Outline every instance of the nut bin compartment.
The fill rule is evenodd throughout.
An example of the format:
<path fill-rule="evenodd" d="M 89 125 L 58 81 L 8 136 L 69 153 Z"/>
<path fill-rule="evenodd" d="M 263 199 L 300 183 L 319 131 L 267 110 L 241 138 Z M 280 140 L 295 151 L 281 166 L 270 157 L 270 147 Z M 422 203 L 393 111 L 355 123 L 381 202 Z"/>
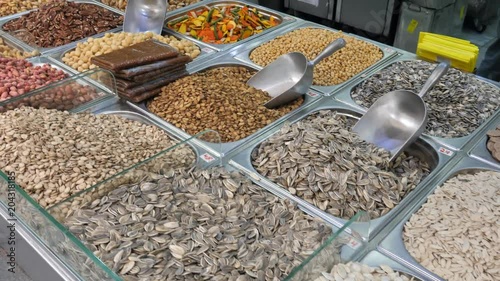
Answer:
<path fill-rule="evenodd" d="M 498 116 L 495 121 L 495 118 L 488 128 L 486 128 L 487 130 L 483 132 L 485 134 L 477 142 L 469 153 L 471 157 L 500 169 L 500 161 L 496 160 L 492 155 L 492 153 L 488 150 L 487 145 L 489 141 L 490 137 L 485 133 L 496 128 L 500 127 L 500 114 L 497 114 Z"/>
<path fill-rule="evenodd" d="M 193 5 L 191 9 L 185 7 L 172 15 L 167 17 L 165 21 L 165 27 L 169 28 L 184 37 L 190 37 L 196 39 L 196 41 L 203 42 L 194 35 L 178 31 L 182 26 L 176 27 L 175 24 L 187 19 L 193 18 L 193 20 L 200 19 L 199 16 L 205 11 L 209 11 L 215 8 L 219 10 L 222 14 L 227 13 L 229 17 L 239 16 L 237 10 L 247 7 L 251 10 L 255 10 L 263 18 L 259 19 L 257 15 L 248 20 L 250 25 L 256 25 L 260 26 L 264 25 L 263 21 L 270 21 L 271 17 L 278 24 L 268 28 L 256 27 L 241 29 L 241 36 L 235 41 L 228 41 L 234 43 L 207 43 L 220 51 L 228 49 L 244 43 L 294 22 L 296 20 L 288 15 L 251 3 L 239 1 L 213 0 L 215 1 L 203 1 Z M 211 40 L 218 40 L 228 37 L 224 34 L 232 35 L 231 30 L 229 29 L 221 33 L 223 37 L 219 38 L 219 34 Z M 193 30 L 197 30 L 196 23 L 202 26 L 203 21 L 193 23 Z M 209 34 L 202 34 L 208 38 Z M 190 28 L 185 23 L 185 28 Z M 235 27 L 239 29 L 237 22 Z M 253 32 L 254 29 L 260 32 Z M 227 9 L 237 9 L 235 11 Z"/>
<path fill-rule="evenodd" d="M 131 108 L 120 105 L 109 106 L 102 108 L 93 107 L 97 113 L 87 112 L 77 114 L 45 109 L 36 109 L 25 107 L 0 114 L 1 131 L 5 132 L 0 163 L 6 163 L 0 167 L 5 172 L 16 172 L 18 184 L 43 207 L 47 208 L 132 166 L 139 162 L 149 158 L 187 138 L 180 138 L 161 129 L 155 121 L 140 115 Z M 177 160 L 181 163 L 203 156 L 207 157 L 211 156 L 211 161 L 199 161 L 212 164 L 220 162 L 218 158 L 209 154 L 204 150 L 191 147 L 192 154 Z M 209 136 L 216 142 L 218 134 L 210 131 L 202 136 Z M 31 134 L 37 128 L 39 132 L 35 137 Z M 18 158 L 18 151 L 26 151 Z M 30 176 L 37 170 L 36 178 Z M 133 122 L 139 118 L 140 122 Z M 13 143 L 18 145 L 13 147 Z"/>
<path fill-rule="evenodd" d="M 221 136 L 222 146 L 216 145 L 216 150 L 226 154 L 265 131 L 276 124 L 286 120 L 293 112 L 318 100 L 319 93 L 311 92 L 304 97 L 302 102 L 298 100 L 289 104 L 285 108 L 270 110 L 254 104 L 264 104 L 267 99 L 258 91 L 254 89 L 257 100 L 248 100 L 244 96 L 238 101 L 228 97 L 228 93 L 236 95 L 249 90 L 245 83 L 253 75 L 248 71 L 255 71 L 252 66 L 228 58 L 220 60 L 214 64 L 206 64 L 193 69 L 190 75 L 163 88 L 163 93 L 149 101 L 138 104 L 131 104 L 143 113 L 160 122 L 167 128 L 187 137 L 205 128 L 209 128 L 218 131 Z M 189 85 L 192 78 L 205 88 L 196 88 L 195 95 Z M 202 143 L 201 145 L 209 149 L 215 146 L 211 143 Z M 202 76 L 206 71 L 213 71 L 210 77 Z M 175 91 L 175 95 L 165 94 L 169 91 Z M 189 89 L 183 96 L 181 89 Z M 211 94 L 201 96 L 202 91 Z M 170 110 L 175 110 L 175 115 L 171 114 Z M 224 75 L 223 71 L 232 71 Z M 222 96 L 216 93 L 226 93 Z M 245 89 L 239 89 L 235 87 L 242 87 Z M 235 108 L 230 107 L 237 104 Z M 230 84 L 235 86 L 225 86 Z M 166 107 L 167 102 L 170 106 Z M 246 108 L 243 103 L 247 104 Z"/>
<path fill-rule="evenodd" d="M 37 37 L 50 38 L 54 35 L 60 33 L 60 38 L 66 38 L 65 31 L 60 27 L 53 29 L 58 31 L 56 32 L 47 32 L 36 35 L 31 34 L 28 30 L 23 28 L 15 30 L 7 30 L 5 26 L 14 21 L 27 16 L 32 13 L 38 13 L 39 10 L 32 10 L 32 11 L 18 15 L 14 17 L 2 20 L 0 20 L 0 29 L 6 33 L 8 37 L 17 39 L 21 42 L 23 46 L 32 48 L 43 54 L 55 51 L 68 46 L 76 45 L 76 43 L 86 39 L 89 37 L 93 37 L 104 32 L 94 34 L 76 39 L 71 42 L 61 45 L 54 38 L 54 43 L 50 44 L 44 44 L 40 45 L 36 43 Z M 106 10 L 113 13 L 115 17 L 120 17 L 121 19 L 118 25 L 105 31 L 108 32 L 115 32 L 121 30 L 123 22 L 123 15 L 124 13 L 118 10 L 94 1 L 88 0 L 78 0 L 74 1 L 70 1 L 67 3 L 75 3 L 81 5 L 91 5 L 91 7 L 95 7 Z M 40 28 L 49 28 L 50 21 L 47 19 L 45 23 L 41 24 Z M 39 27 L 40 23 L 31 23 Z M 69 29 L 68 33 L 73 33 L 75 32 Z M 100 18 L 101 22 L 105 22 L 103 18 Z M 91 28 L 95 29 L 96 25 Z M 80 11 L 82 7 L 78 7 Z M 83 13 L 83 10 L 79 13 Z M 107 19 L 106 22 L 110 22 Z M 81 24 L 78 24 L 79 27 Z"/>
<path fill-rule="evenodd" d="M 114 88 L 112 76 L 110 72 L 104 70 L 96 69 L 81 74 L 75 75 L 34 90 L 0 102 L 0 112 L 3 112 L 24 106 L 29 106 L 35 108 L 43 108 L 77 112 L 82 111 L 95 104 L 114 96 L 111 89 Z M 44 57 L 38 57 L 27 60 L 35 65 L 49 64 L 50 66 L 61 70 L 68 73 L 56 63 Z M 101 83 L 96 83 L 88 78 L 92 77 L 97 80 Z M 106 84 L 101 81 L 106 81 Z"/>
<path fill-rule="evenodd" d="M 377 232 L 412 200 L 416 196 L 420 193 L 428 181 L 435 177 L 451 157 L 438 152 L 438 145 L 428 138 L 421 138 L 406 150 L 407 156 L 399 159 L 399 166 L 391 170 L 375 168 L 374 164 L 356 168 L 360 162 L 367 163 L 373 160 L 362 160 L 370 150 L 355 150 L 359 143 L 353 144 L 347 128 L 361 115 L 352 108 L 326 97 L 301 114 L 289 119 L 283 126 L 277 126 L 237 153 L 229 163 L 244 171 L 254 180 L 265 188 L 297 203 L 305 208 L 310 209 L 334 225 L 342 225 L 348 217 L 361 210 L 367 211 L 372 219 L 369 226 L 364 227 L 369 237 Z M 359 170 L 355 177 L 348 173 L 337 171 L 354 171 Z M 388 186 L 398 186 L 398 192 L 390 191 Z M 390 184 L 383 177 L 392 177 L 395 181 Z M 376 186 L 386 186 L 379 189 L 368 189 L 369 185 Z M 319 113 L 325 121 L 320 124 L 317 117 Z M 338 128 L 342 122 L 348 122 L 347 127 Z M 377 176 L 368 177 L 368 173 L 377 173 Z M 355 160 L 349 161 L 356 151 Z M 336 129 L 338 136 L 334 136 Z M 342 145 L 338 140 L 343 141 Z"/>
<path fill-rule="evenodd" d="M 28 48 L 16 40 L 11 38 L 7 38 L 1 31 L 0 33 L 0 56 L 11 58 L 27 58 L 40 55 L 40 53 L 32 48 Z"/>
<path fill-rule="evenodd" d="M 55 206 L 49 211 L 59 227 L 68 229 L 67 235 L 73 240 L 81 239 L 88 250 L 97 254 L 91 259 L 101 261 L 108 266 L 107 272 L 122 279 L 142 277 L 146 279 L 175 278 L 175 272 L 183 270 L 185 278 L 211 280 L 219 275 L 236 274 L 256 278 L 267 272 L 280 279 L 285 276 L 323 243 L 333 231 L 322 221 L 305 214 L 298 207 L 267 192 L 256 186 L 238 172 L 232 172 L 220 167 L 207 167 L 206 169 L 162 161 L 144 163 L 144 167 L 138 166 Z M 179 147 L 163 157 L 173 160 L 181 158 L 175 155 L 183 149 Z M 216 262 L 222 258 L 227 264 L 211 266 L 212 261 Z M 234 270 L 235 262 L 239 262 L 238 270 Z M 287 249 L 297 250 L 290 254 Z M 234 237 L 245 237 L 244 241 Z M 264 264 L 257 264 L 260 259 Z M 162 168 L 156 169 L 158 163 Z M 297 244 L 298 239 L 303 242 Z"/>
<path fill-rule="evenodd" d="M 498 279 L 497 264 L 499 252 L 498 245 L 498 236 L 493 235 L 498 229 L 498 203 L 500 176 L 500 170 L 465 156 L 455 167 L 450 167 L 443 177 L 428 186 L 424 194 L 416 200 L 401 219 L 392 223 L 391 230 L 378 247 L 381 251 L 409 267 L 413 268 L 428 280 L 494 280 Z M 478 253 L 485 255 L 478 264 L 475 257 Z"/>
<path fill-rule="evenodd" d="M 257 44 L 251 44 L 235 56 L 236 59 L 246 62 L 261 68 L 280 56 L 290 52 L 298 51 L 306 54 L 309 59 L 313 59 L 327 44 L 336 39 L 342 37 L 347 41 L 346 47 L 338 51 L 330 57 L 319 63 L 314 69 L 315 78 L 313 82 L 312 88 L 328 95 L 335 91 L 344 87 L 350 81 L 357 78 L 373 69 L 383 62 L 393 57 L 397 54 L 396 50 L 376 42 L 350 34 L 341 32 L 321 25 L 309 22 L 305 22 L 278 34 L 274 34 L 266 37 Z"/>
<path fill-rule="evenodd" d="M 461 149 L 480 129 L 489 124 L 493 116 L 500 108 L 500 87 L 470 74 L 464 73 L 456 69 L 451 68 L 448 72 L 424 99 L 427 105 L 429 120 L 424 135 L 430 136 L 438 142 L 455 150 Z M 385 66 L 361 81 L 357 85 L 353 85 L 341 91 L 335 98 L 365 111 L 376 99 L 384 94 L 396 89 L 407 89 L 418 92 L 432 70 L 434 66 L 430 63 L 419 60 L 413 55 L 403 55 L 389 65 Z"/>
<path fill-rule="evenodd" d="M 364 213 L 360 212 L 348 221 L 315 252 L 299 266 L 294 269 L 287 277 L 284 281 L 321 280 L 335 280 L 335 276 L 339 280 L 363 280 L 368 277 L 367 274 L 375 280 L 418 280 L 415 273 L 409 268 L 404 266 L 375 250 L 370 250 L 364 241 L 360 240 L 358 233 L 349 228 L 357 222 L 363 221 L 359 219 Z M 392 276 L 393 279 L 389 278 L 390 274 L 396 274 L 404 279 L 394 279 L 397 276 Z M 363 277 L 357 276 L 363 273 L 365 274 Z"/>
<path fill-rule="evenodd" d="M 208 59 L 216 53 L 215 49 L 211 47 L 189 39 L 182 38 L 172 32 L 167 30 L 163 30 L 161 37 L 170 38 L 159 40 L 166 43 L 183 50 L 181 52 L 185 53 L 193 58 L 193 61 L 187 64 L 188 72 L 191 67 L 195 66 Z M 103 51 L 101 50 L 93 50 L 89 47 L 83 47 L 79 51 L 83 54 L 77 55 L 77 46 L 75 45 L 49 54 L 50 57 L 66 65 L 75 73 L 84 71 L 89 69 L 92 65 L 90 61 L 91 57 Z M 123 33 L 121 32 L 108 32 L 92 38 L 90 40 L 102 42 L 104 40 L 113 40 L 122 47 L 123 41 L 128 38 L 121 38 Z M 131 35 L 131 36 L 144 37 L 144 41 L 151 37 L 140 34 Z M 88 51 L 92 52 L 92 56 L 84 55 Z M 154 37 L 153 38 L 158 39 L 157 35 L 150 34 Z M 82 44 L 87 44 L 88 40 L 85 40 Z"/>

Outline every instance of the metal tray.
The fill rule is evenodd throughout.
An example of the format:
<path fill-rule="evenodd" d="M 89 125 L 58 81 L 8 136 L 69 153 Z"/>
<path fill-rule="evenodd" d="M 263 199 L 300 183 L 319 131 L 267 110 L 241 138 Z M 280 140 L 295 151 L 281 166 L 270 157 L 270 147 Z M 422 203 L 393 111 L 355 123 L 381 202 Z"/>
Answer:
<path fill-rule="evenodd" d="M 96 91 L 97 95 L 94 99 L 75 106 L 67 111 L 76 112 L 82 111 L 93 105 L 104 101 L 108 99 L 112 96 L 112 91 L 98 83 L 88 78 L 88 75 L 82 74 L 78 75 L 74 75 L 57 62 L 54 61 L 49 58 L 42 56 L 28 58 L 26 60 L 36 66 L 47 64 L 56 69 L 63 71 L 68 77 L 31 91 L 10 99 L 0 102 L 0 111 L 4 110 L 3 106 L 8 110 L 13 109 L 21 105 L 31 105 L 31 98 L 39 95 L 50 94 L 47 92 L 57 88 L 76 83 L 85 86 L 89 86 Z M 54 108 L 58 108 L 57 107 L 54 103 Z"/>
<path fill-rule="evenodd" d="M 383 57 L 375 63 L 346 81 L 337 85 L 327 86 L 319 86 L 313 85 L 312 88 L 327 95 L 331 95 L 338 90 L 341 89 L 355 79 L 362 76 L 377 68 L 382 63 L 392 58 L 398 54 L 397 49 L 379 43 L 353 34 L 342 33 L 362 41 L 365 41 L 378 47 L 383 52 Z M 340 31 L 310 22 L 303 22 L 286 29 L 281 29 L 279 33 L 273 33 L 259 41 L 257 45 L 252 42 L 244 47 L 247 47 L 235 55 L 235 58 L 244 62 L 251 64 L 260 70 L 263 68 L 255 63 L 250 59 L 250 55 L 253 50 L 259 46 L 287 33 L 297 29 L 306 28 L 315 28 L 327 30 L 335 33 Z"/>
<path fill-rule="evenodd" d="M 313 91 L 312 90 L 309 94 L 305 95 L 304 102 L 302 106 L 276 120 L 272 123 L 262 128 L 246 138 L 233 142 L 219 144 L 206 142 L 200 142 L 199 145 L 214 154 L 221 156 L 226 155 L 239 147 L 243 144 L 258 136 L 270 128 L 284 121 L 295 112 L 318 101 L 319 94 Z M 129 103 L 135 108 L 143 114 L 158 122 L 166 130 L 184 138 L 191 137 L 185 131 L 162 119 L 148 110 L 145 101 L 139 104 Z M 230 66 L 241 66 L 250 69 L 254 69 L 254 67 L 247 64 L 236 61 L 230 57 L 225 59 L 220 59 L 217 63 L 201 65 L 193 69 L 190 74 L 219 67 Z"/>
<path fill-rule="evenodd" d="M 191 62 L 186 65 L 187 70 L 190 71 L 190 67 L 191 68 L 210 59 L 211 56 L 216 56 L 217 50 L 203 43 L 187 38 L 187 40 L 192 42 L 199 47 L 201 52 L 199 56 L 197 57 Z M 74 73 L 80 73 L 79 71 L 64 63 L 62 59 L 66 54 L 75 50 L 76 48 L 76 43 L 74 46 L 73 44 L 57 50 L 46 54 L 46 55 L 60 63 L 64 65 L 70 71 Z M 162 36 L 172 36 L 178 39 L 184 39 L 171 31 L 167 30 L 163 30 Z M 93 38 L 99 38 L 104 37 L 105 33 L 100 34 L 92 37 Z M 88 38 L 84 39 L 84 43 L 88 39 Z M 105 32 L 108 33 L 115 33 L 113 32 Z"/>
<path fill-rule="evenodd" d="M 419 60 L 416 55 L 405 52 L 392 59 L 381 64 L 371 71 L 353 81 L 348 85 L 339 91 L 333 94 L 333 98 L 341 102 L 356 108 L 362 112 L 366 112 L 367 109 L 357 104 L 351 97 L 351 93 L 354 88 L 368 78 L 396 62 L 403 61 Z M 423 133 L 423 135 L 431 138 L 438 143 L 455 151 L 461 150 L 480 130 L 492 122 L 495 116 L 500 110 L 499 109 L 494 113 L 490 117 L 473 132 L 467 136 L 455 138 L 443 138 L 430 135 Z M 487 83 L 497 86 L 488 80 L 480 79 Z"/>
<path fill-rule="evenodd" d="M 12 20 L 17 19 L 24 15 L 36 10 L 32 10 L 17 14 L 14 16 L 0 21 L 0 30 L 6 33 L 6 37 L 13 41 L 19 42 L 23 48 L 30 48 L 39 51 L 42 55 L 48 53 L 57 51 L 61 49 L 66 48 L 70 46 L 76 46 L 77 43 L 82 42 L 92 37 L 93 38 L 108 32 L 116 32 L 121 30 L 123 26 L 119 26 L 102 33 L 96 34 L 92 36 L 80 39 L 76 41 L 61 46 L 45 48 L 37 46 L 32 46 L 16 37 L 3 29 L 3 25 Z M 121 11 L 110 7 L 101 3 L 91 0 L 76 0 L 69 2 L 92 4 L 101 7 L 123 16 L 125 14 Z"/>
<path fill-rule="evenodd" d="M 428 196 L 432 194 L 438 186 L 440 186 L 449 179 L 461 173 L 468 173 L 478 171 L 495 171 L 500 172 L 500 168 L 496 168 L 471 158 L 465 157 L 460 160 L 456 166 L 450 168 L 435 184 L 427 186 L 425 191 L 407 210 L 402 220 L 395 221 L 396 225 L 392 229 L 382 241 L 379 246 L 379 250 L 393 259 L 406 266 L 413 269 L 421 276 L 426 280 L 435 280 L 444 281 L 444 280 L 424 267 L 413 258 L 407 250 L 403 241 L 403 231 L 405 223 L 409 220 L 412 215 L 417 212 L 420 208 L 427 200 Z"/>
<path fill-rule="evenodd" d="M 12 40 L 14 39 L 8 37 L 7 33 L 0 31 L 0 38 L 3 40 L 4 44 L 13 49 L 21 51 L 21 52 L 32 53 L 36 51 L 38 51 L 33 48 L 28 46 L 26 46 L 18 41 L 19 40 Z M 29 58 L 35 57 L 41 55 L 38 53 Z"/>
<path fill-rule="evenodd" d="M 270 33 L 270 32 L 281 28 L 295 21 L 295 18 L 283 13 L 278 12 L 256 4 L 242 1 L 230 0 L 232 1 L 222 0 L 206 0 L 174 11 L 171 15 L 168 15 L 165 21 L 165 29 L 167 23 L 171 21 L 179 18 L 185 15 L 191 11 L 196 11 L 205 8 L 220 7 L 218 6 L 233 5 L 241 7 L 246 5 L 252 8 L 256 8 L 261 13 L 266 16 L 273 16 L 279 20 L 280 24 L 274 27 L 267 29 L 259 34 L 255 34 L 243 40 L 230 44 L 208 44 L 219 51 L 227 50 L 236 46 L 243 44 L 263 35 Z M 180 36 L 193 39 L 191 36 L 172 31 Z M 198 42 L 202 41 L 196 40 Z"/>
<path fill-rule="evenodd" d="M 168 14 L 174 11 L 176 11 L 180 9 L 183 9 L 187 7 L 191 7 L 193 5 L 197 3 L 192 4 L 187 6 L 186 6 L 176 9 L 175 9 L 171 11 L 167 11 L 166 13 Z M 93 0 L 99 3 L 102 3 L 102 4 L 112 8 L 121 10 L 116 7 L 114 7 L 110 5 L 103 3 L 104 2 L 101 0 Z M 122 11 L 125 12 L 125 10 Z M 202 1 L 204 0 L 200 0 Z M 170 4 L 169 5 L 170 7 Z"/>
<path fill-rule="evenodd" d="M 500 169 L 500 162 L 493 158 L 491 154 L 488 150 L 486 146 L 487 145 L 488 137 L 485 133 L 489 130 L 495 129 L 496 127 L 500 125 L 500 109 L 497 115 L 499 116 L 491 122 L 488 127 L 485 127 L 484 133 L 480 140 L 476 142 L 472 149 L 469 153 L 470 157 L 486 163 L 499 169 Z"/>
<path fill-rule="evenodd" d="M 431 139 L 426 137 L 422 137 L 406 151 L 411 154 L 424 159 L 428 162 L 431 168 L 430 174 L 419 183 L 416 188 L 404 197 L 398 205 L 386 214 L 367 223 L 359 223 L 353 224 L 352 228 L 360 232 L 367 234 L 365 238 L 370 239 L 375 235 L 402 210 L 416 197 L 433 178 L 437 177 L 442 169 L 454 156 L 454 154 L 447 154 L 440 152 L 441 147 Z M 274 134 L 278 133 L 282 124 L 275 126 L 247 144 L 231 156 L 230 164 L 246 173 L 252 180 L 264 188 L 281 197 L 289 199 L 301 206 L 332 224 L 339 227 L 346 223 L 346 220 L 332 215 L 321 210 L 315 206 L 292 194 L 287 190 L 263 176 L 254 168 L 251 162 L 251 154 L 260 144 Z M 328 97 L 323 97 L 321 100 L 308 108 L 299 111 L 295 114 L 287 119 L 288 122 L 295 123 L 320 110 L 333 110 L 345 115 L 355 118 L 359 118 L 362 114 L 354 108 L 336 101 Z"/>

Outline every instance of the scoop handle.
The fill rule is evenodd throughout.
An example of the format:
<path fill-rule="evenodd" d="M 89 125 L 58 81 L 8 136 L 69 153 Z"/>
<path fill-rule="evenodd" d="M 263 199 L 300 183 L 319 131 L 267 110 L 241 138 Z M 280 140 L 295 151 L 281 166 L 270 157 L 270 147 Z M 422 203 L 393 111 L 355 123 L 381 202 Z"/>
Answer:
<path fill-rule="evenodd" d="M 325 47 L 321 53 L 316 56 L 313 60 L 308 63 L 313 66 L 314 66 L 324 59 L 330 56 L 335 52 L 344 47 L 346 44 L 345 40 L 342 38 L 340 38 L 333 41 L 327 46 Z"/>
<path fill-rule="evenodd" d="M 441 62 L 438 66 L 437 65 L 422 88 L 418 95 L 422 98 L 428 93 L 447 72 L 449 68 L 449 63 L 445 62 Z"/>

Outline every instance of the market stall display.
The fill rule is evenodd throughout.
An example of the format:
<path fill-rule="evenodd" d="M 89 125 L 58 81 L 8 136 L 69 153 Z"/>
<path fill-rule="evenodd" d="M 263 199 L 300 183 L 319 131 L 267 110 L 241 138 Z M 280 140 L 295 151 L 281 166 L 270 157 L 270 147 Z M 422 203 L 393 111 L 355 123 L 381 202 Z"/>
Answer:
<path fill-rule="evenodd" d="M 200 0 L 167 0 L 167 1 L 169 5 L 167 9 L 167 11 L 172 11 L 192 4 L 200 2 Z M 128 1 L 126 0 L 100 0 L 102 3 L 110 6 L 124 11 L 126 8 Z"/>
<path fill-rule="evenodd" d="M 1 27 L 4 31 L 9 32 L 28 44 L 35 47 L 48 48 L 60 46 L 104 32 L 117 27 L 123 24 L 123 16 L 95 4 L 89 3 L 68 2 L 64 0 L 56 0 L 44 5 L 38 9 L 20 17 L 7 22 Z"/>
<path fill-rule="evenodd" d="M 14 172 L 18 175 L 16 179 L 20 186 L 25 190 L 43 207 L 48 207 L 115 174 L 120 171 L 161 151 L 173 145 L 173 140 L 163 131 L 155 127 L 128 120 L 119 116 L 109 115 L 93 115 L 88 113 L 72 114 L 55 110 L 41 109 L 34 109 L 27 106 L 0 114 L 0 132 L 2 130 L 0 152 L 0 170 L 7 172 Z"/>
<path fill-rule="evenodd" d="M 250 135 L 300 106 L 305 101 L 301 98 L 288 105 L 275 109 L 268 109 L 263 105 L 272 98 L 266 93 L 248 86 L 245 82 L 256 72 L 243 67 L 235 66 L 231 67 L 219 67 L 196 73 L 180 79 L 162 88 L 160 95 L 147 104 L 148 110 L 192 135 L 208 128 L 219 132 L 222 142 L 233 142 L 244 138 Z"/>
<path fill-rule="evenodd" d="M 440 81 L 424 98 L 427 106 L 429 120 L 424 134 L 445 138 L 454 138 L 466 136 L 473 132 L 500 108 L 500 89 L 496 86 L 479 79 L 473 75 L 452 68 L 442 77 Z M 358 104 L 367 108 L 371 106 L 377 99 L 386 93 L 394 90 L 407 89 L 419 90 L 428 78 L 435 66 L 427 62 L 416 60 L 412 61 L 401 61 L 394 63 L 373 75 L 355 87 L 351 93 L 352 99 Z"/>
<path fill-rule="evenodd" d="M 236 172 L 231 173 L 222 168 L 213 168 L 206 170 L 173 167 L 165 174 L 140 182 L 135 182 L 117 187 L 99 196 L 78 197 L 71 204 L 71 215 L 63 220 L 68 229 L 84 242 L 106 265 L 123 278 L 170 279 L 243 280 L 255 279 L 266 280 L 282 279 L 306 257 L 310 255 L 332 232 L 323 222 L 307 215 L 290 202 L 283 200 L 255 185 Z"/>
<path fill-rule="evenodd" d="M 397 205 L 430 172 L 430 164 L 419 158 L 403 153 L 393 162 L 389 161 L 390 152 L 363 141 L 354 133 L 350 131 L 356 120 L 333 110 L 325 110 L 311 115 L 297 123 L 284 125 L 278 132 L 260 144 L 252 153 L 252 165 L 263 176 L 278 184 L 292 194 L 335 216 L 348 219 L 359 211 L 364 210 L 374 219 L 384 215 Z"/>
<path fill-rule="evenodd" d="M 491 154 L 494 159 L 500 162 L 500 124 L 496 129 L 490 130 L 487 134 L 489 138 L 487 144 L 487 148 L 488 150 Z"/>
<path fill-rule="evenodd" d="M 34 65 L 29 61 L 21 59 L 4 58 L 0 57 L 0 102 L 23 94 L 38 88 L 42 87 L 59 80 L 66 78 L 67 74 L 61 70 L 53 67 L 48 64 L 38 65 Z"/>
<path fill-rule="evenodd" d="M 0 17 L 8 16 L 14 14 L 30 10 L 39 8 L 40 6 L 48 3 L 52 1 L 53 0 L 0 0 Z"/>
<path fill-rule="evenodd" d="M 336 85 L 346 81 L 375 63 L 384 57 L 381 51 L 377 46 L 372 44 L 350 36 L 346 35 L 341 32 L 335 32 L 320 28 L 300 28 L 287 33 L 265 43 L 251 51 L 250 56 L 251 61 L 261 66 L 265 66 L 272 62 L 280 56 L 292 52 L 301 52 L 310 60 L 317 56 L 329 43 L 339 38 L 343 38 L 346 42 L 346 46 L 321 62 L 314 69 L 314 79 L 313 84 L 324 86 Z"/>
<path fill-rule="evenodd" d="M 106 33 L 102 38 L 89 38 L 86 42 L 78 43 L 75 49 L 67 52 L 63 55 L 62 60 L 64 63 L 81 72 L 86 70 L 95 68 L 96 66 L 91 63 L 91 58 L 97 56 L 108 53 L 112 51 L 121 49 L 144 41 L 153 39 L 171 46 L 181 53 L 189 56 L 193 59 L 200 55 L 200 49 L 192 42 L 185 39 L 178 39 L 172 36 L 162 36 L 151 32 L 141 33 L 132 33 L 120 32 L 118 33 Z"/>
<path fill-rule="evenodd" d="M 426 202 L 405 224 L 403 236 L 406 247 L 413 257 L 425 267 L 447 280 L 453 281 L 464 280 L 499 280 L 500 240 L 498 235 L 499 201 L 500 191 L 499 187 L 500 173 L 484 171 L 471 174 L 460 174 L 448 180 L 428 197 Z"/>
<path fill-rule="evenodd" d="M 41 54 L 37 51 L 28 52 L 23 50 L 18 49 L 15 47 L 9 44 L 5 39 L 1 38 L 0 39 L 0 57 L 11 58 L 16 58 L 18 59 L 27 58 Z"/>

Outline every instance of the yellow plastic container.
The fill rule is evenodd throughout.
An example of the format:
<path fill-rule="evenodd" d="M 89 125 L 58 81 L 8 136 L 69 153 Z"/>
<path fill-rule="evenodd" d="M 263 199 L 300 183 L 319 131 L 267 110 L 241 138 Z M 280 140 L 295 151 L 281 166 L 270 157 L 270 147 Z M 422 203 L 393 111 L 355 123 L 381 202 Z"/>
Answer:
<path fill-rule="evenodd" d="M 418 56 L 431 61 L 437 61 L 444 58 L 450 62 L 451 66 L 465 71 L 472 72 L 475 68 L 479 52 L 479 48 L 469 41 L 457 38 L 425 32 L 420 32 L 419 37 L 416 54 Z"/>

